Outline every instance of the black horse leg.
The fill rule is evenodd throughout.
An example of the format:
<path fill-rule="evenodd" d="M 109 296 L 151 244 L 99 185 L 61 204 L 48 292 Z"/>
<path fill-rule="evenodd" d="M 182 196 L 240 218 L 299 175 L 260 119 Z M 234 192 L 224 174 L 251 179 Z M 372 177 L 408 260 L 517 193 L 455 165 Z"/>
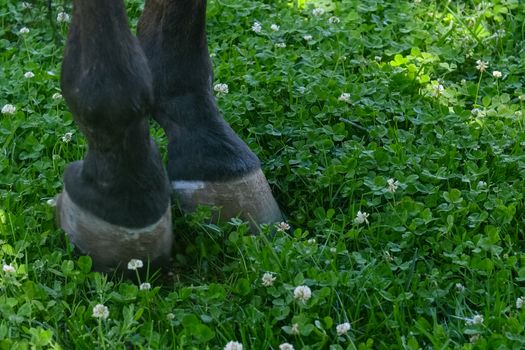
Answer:
<path fill-rule="evenodd" d="M 138 41 L 129 30 L 123 0 L 75 0 L 73 17 L 66 46 L 62 68 L 62 88 L 63 94 L 78 126 L 87 139 L 88 149 L 85 159 L 70 164 L 64 174 L 64 189 L 57 201 L 57 214 L 60 225 L 68 234 L 73 244 L 93 258 L 94 269 L 108 271 L 135 258 L 160 263 L 169 258 L 172 241 L 169 182 L 156 147 L 150 138 L 147 115 L 150 111 L 153 97 L 151 72 Z"/>
<path fill-rule="evenodd" d="M 168 151 L 169 155 L 168 172 L 172 187 L 184 211 L 191 212 L 200 204 L 221 207 L 220 220 L 238 216 L 250 222 L 252 231 L 257 232 L 257 224 L 282 221 L 282 216 L 260 167 L 259 159 L 235 133 L 220 115 L 212 91 L 213 74 L 207 46 L 205 27 L 206 0 L 147 0 L 144 12 L 139 22 L 138 36 L 152 69 L 155 101 L 154 117 L 166 132 L 169 142 Z"/>

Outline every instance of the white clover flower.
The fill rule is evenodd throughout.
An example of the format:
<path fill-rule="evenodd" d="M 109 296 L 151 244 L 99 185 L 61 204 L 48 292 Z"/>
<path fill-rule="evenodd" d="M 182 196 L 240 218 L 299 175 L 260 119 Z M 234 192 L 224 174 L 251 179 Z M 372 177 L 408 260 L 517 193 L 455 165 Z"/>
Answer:
<path fill-rule="evenodd" d="M 272 31 L 279 31 L 280 27 L 280 26 L 276 24 L 272 24 L 270 27 Z"/>
<path fill-rule="evenodd" d="M 478 341 L 480 337 L 480 334 L 476 334 L 472 335 L 469 339 L 469 342 L 472 343 L 474 343 Z"/>
<path fill-rule="evenodd" d="M 47 205 L 51 207 L 56 207 L 56 199 L 54 198 L 50 198 L 52 199 L 48 199 L 46 202 Z"/>
<path fill-rule="evenodd" d="M 476 63 L 476 69 L 480 71 L 481 72 L 483 72 L 488 68 L 489 64 L 488 62 L 481 60 L 477 60 Z"/>
<path fill-rule="evenodd" d="M 493 77 L 497 78 L 501 78 L 502 77 L 502 73 L 503 72 L 499 71 L 496 70 L 492 72 Z"/>
<path fill-rule="evenodd" d="M 460 283 L 456 283 L 455 286 L 455 290 L 456 288 L 457 292 L 462 293 L 465 291 L 465 286 Z"/>
<path fill-rule="evenodd" d="M 345 322 L 345 323 L 340 324 L 336 326 L 336 331 L 339 336 L 346 334 L 351 329 L 351 325 L 349 322 Z"/>
<path fill-rule="evenodd" d="M 351 101 L 350 102 L 351 97 L 350 93 L 344 92 L 339 96 L 338 101 L 347 102 L 345 103 L 350 103 Z"/>
<path fill-rule="evenodd" d="M 286 44 L 283 42 L 278 42 L 280 43 L 276 43 L 275 46 L 275 47 L 280 48 L 286 48 Z"/>
<path fill-rule="evenodd" d="M 279 345 L 279 350 L 294 350 L 294 346 L 291 344 L 287 343 L 283 343 Z"/>
<path fill-rule="evenodd" d="M 127 268 L 130 270 L 136 270 L 143 267 L 143 261 L 139 259 L 131 259 L 128 263 Z"/>
<path fill-rule="evenodd" d="M 258 33 L 260 33 L 262 29 L 262 28 L 261 24 L 257 21 L 255 21 L 252 26 L 251 28 L 253 32 Z"/>
<path fill-rule="evenodd" d="M 34 77 L 35 76 L 33 72 L 29 71 L 25 73 L 24 76 L 25 78 L 29 79 Z"/>
<path fill-rule="evenodd" d="M 70 132 L 66 132 L 62 137 L 62 141 L 65 143 L 69 143 L 72 139 L 72 135 L 74 135 Z"/>
<path fill-rule="evenodd" d="M 56 17 L 57 22 L 61 23 L 65 23 L 70 22 L 70 18 L 69 14 L 68 14 L 64 12 L 59 12 L 57 15 L 57 19 Z"/>
<path fill-rule="evenodd" d="M 481 315 L 478 314 L 476 315 L 472 318 L 473 324 L 482 324 L 484 321 L 484 317 Z"/>
<path fill-rule="evenodd" d="M 365 212 L 358 211 L 354 220 L 355 223 L 358 224 L 362 224 L 364 223 L 369 224 L 368 218 L 369 216 L 369 214 Z"/>
<path fill-rule="evenodd" d="M 417 4 L 421 3 L 421 0 L 414 0 L 414 3 Z"/>
<path fill-rule="evenodd" d="M 277 230 L 281 232 L 285 232 L 289 230 L 290 229 L 290 225 L 288 223 L 284 222 L 280 222 L 277 226 Z"/>
<path fill-rule="evenodd" d="M 382 57 L 380 56 L 374 56 L 375 61 L 380 62 L 382 61 Z"/>
<path fill-rule="evenodd" d="M 57 100 L 59 100 L 63 98 L 63 96 L 59 93 L 55 93 L 52 95 L 52 99 Z"/>
<path fill-rule="evenodd" d="M 304 302 L 308 301 L 311 297 L 311 290 L 308 286 L 304 285 L 300 286 L 299 286 L 294 289 L 294 298 L 302 302 Z"/>
<path fill-rule="evenodd" d="M 28 9 L 32 8 L 32 4 L 27 2 L 22 2 L 21 5 L 22 5 L 22 9 Z"/>
<path fill-rule="evenodd" d="M 310 244 L 314 244 L 316 243 L 316 239 L 315 238 L 311 238 L 307 240 L 307 243 Z"/>
<path fill-rule="evenodd" d="M 92 317 L 102 319 L 104 320 L 107 319 L 109 315 L 109 311 L 107 307 L 105 305 L 101 304 L 97 304 L 93 309 Z"/>
<path fill-rule="evenodd" d="M 520 101 L 525 101 L 525 94 L 521 94 L 523 95 L 519 95 L 518 98 Z"/>
<path fill-rule="evenodd" d="M 306 91 L 306 87 L 302 86 L 299 86 L 297 89 L 297 90 L 300 94 L 304 94 Z"/>
<path fill-rule="evenodd" d="M 19 30 L 19 34 L 26 34 L 30 32 L 29 28 L 25 27 L 23 27 Z"/>
<path fill-rule="evenodd" d="M 12 265 L 8 264 L 4 264 L 3 267 L 3 272 L 13 274 L 17 271 L 16 270 Z"/>
<path fill-rule="evenodd" d="M 264 273 L 261 279 L 262 281 L 262 285 L 266 287 L 272 286 L 276 278 L 271 272 L 267 272 L 265 273 Z"/>
<path fill-rule="evenodd" d="M 146 282 L 145 282 L 141 284 L 140 283 L 139 289 L 142 290 L 150 290 L 151 288 L 151 284 Z"/>
<path fill-rule="evenodd" d="M 172 320 L 175 319 L 175 315 L 173 313 L 169 313 L 166 315 L 166 319 L 168 320 Z"/>
<path fill-rule="evenodd" d="M 480 109 L 478 108 L 474 108 L 471 110 L 471 114 L 474 115 L 478 115 L 480 113 Z"/>
<path fill-rule="evenodd" d="M 312 10 L 312 14 L 315 16 L 322 16 L 325 12 L 326 11 L 322 8 L 315 8 Z"/>
<path fill-rule="evenodd" d="M 308 35 L 304 35 L 303 38 L 303 39 L 307 41 L 311 41 L 313 39 L 312 35 L 306 34 Z"/>
<path fill-rule="evenodd" d="M 229 88 L 227 84 L 223 83 L 219 83 L 214 86 L 214 91 L 216 91 L 220 97 L 220 95 L 228 94 L 229 92 Z"/>
<path fill-rule="evenodd" d="M 330 252 L 334 254 L 337 253 L 337 248 L 335 247 L 331 247 L 330 250 Z"/>
<path fill-rule="evenodd" d="M 392 178 L 391 178 L 387 180 L 388 188 L 388 192 L 393 193 L 395 193 L 400 183 L 396 180 Z"/>
<path fill-rule="evenodd" d="M 470 319 L 466 319 L 466 324 L 469 325 L 478 325 L 483 323 L 484 322 L 484 318 L 482 315 L 476 314 Z"/>
<path fill-rule="evenodd" d="M 294 323 L 291 328 L 291 333 L 295 335 L 299 334 L 300 332 L 299 328 L 299 324 L 298 323 Z"/>
<path fill-rule="evenodd" d="M 328 21 L 331 24 L 336 24 L 340 23 L 340 19 L 338 17 L 334 16 L 333 16 L 329 18 Z"/>
<path fill-rule="evenodd" d="M 518 309 L 522 309 L 525 303 L 525 298 L 523 297 L 518 297 L 516 300 L 516 308 Z"/>
<path fill-rule="evenodd" d="M 437 97 L 438 96 L 443 94 L 444 90 L 444 88 L 442 84 L 436 84 L 432 86 L 433 90 L 433 96 Z"/>
<path fill-rule="evenodd" d="M 477 185 L 478 188 L 483 188 L 487 187 L 487 183 L 484 181 L 480 180 Z"/>
<path fill-rule="evenodd" d="M 241 350 L 243 349 L 243 345 L 240 343 L 236 341 L 229 341 L 224 348 L 224 350 Z"/>
<path fill-rule="evenodd" d="M 16 107 L 14 105 L 10 104 L 7 104 L 2 107 L 1 112 L 3 114 L 14 114 L 16 111 Z"/>
<path fill-rule="evenodd" d="M 523 114 L 522 111 L 517 111 L 514 113 L 516 117 L 522 117 Z"/>

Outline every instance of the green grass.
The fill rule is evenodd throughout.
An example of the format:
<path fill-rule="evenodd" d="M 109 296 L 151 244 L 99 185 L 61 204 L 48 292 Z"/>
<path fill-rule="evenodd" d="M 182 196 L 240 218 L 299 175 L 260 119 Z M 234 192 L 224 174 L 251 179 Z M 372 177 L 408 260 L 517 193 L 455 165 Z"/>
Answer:
<path fill-rule="evenodd" d="M 62 175 L 66 164 L 82 158 L 87 146 L 63 100 L 58 98 L 60 65 L 68 24 L 55 21 L 58 11 L 72 12 L 69 1 L 52 1 L 54 33 L 44 2 L 35 1 L 32 9 L 24 9 L 20 1 L 0 0 L 0 108 L 11 103 L 17 112 L 0 114 L 0 261 L 6 267 L 0 273 L 0 349 L 223 349 L 229 341 L 238 341 L 247 349 L 278 349 L 283 342 L 300 349 L 519 349 L 525 348 L 525 311 L 515 302 L 525 295 L 524 215 L 525 163 L 525 3 L 519 0 L 409 1 L 363 0 L 287 2 L 281 1 L 214 0 L 208 4 L 208 32 L 216 83 L 228 83 L 229 93 L 217 97 L 224 117 L 258 155 L 278 201 L 287 215 L 292 229 L 272 235 L 269 226 L 257 237 L 247 234 L 247 224 L 235 220 L 218 226 L 209 223 L 208 209 L 184 217 L 174 206 L 174 260 L 171 274 L 162 276 L 150 272 L 147 281 L 122 281 L 90 271 L 90 258 L 78 256 L 54 222 L 53 209 L 46 203 L 62 189 Z M 135 26 L 143 4 L 138 0 L 127 1 L 131 24 Z M 313 294 L 305 303 L 294 298 L 294 288 L 307 285 Z M 110 311 L 107 320 L 93 318 L 93 307 L 103 303 Z M 152 132 L 164 153 L 166 142 L 162 132 L 152 122 Z M 266 271 L 275 277 L 272 287 L 261 284 Z M 348 322 L 352 328 L 338 336 L 336 326 Z M 370 214 L 362 224 L 355 221 L 359 211 Z M 476 68 L 478 59 L 489 63 L 484 73 Z M 263 27 L 259 34 L 251 30 L 255 20 Z M 140 282 L 151 283 L 150 290 L 139 290 Z M 324 8 L 324 14 L 313 15 L 314 6 Z M 23 26 L 29 28 L 29 33 L 18 33 Z"/>

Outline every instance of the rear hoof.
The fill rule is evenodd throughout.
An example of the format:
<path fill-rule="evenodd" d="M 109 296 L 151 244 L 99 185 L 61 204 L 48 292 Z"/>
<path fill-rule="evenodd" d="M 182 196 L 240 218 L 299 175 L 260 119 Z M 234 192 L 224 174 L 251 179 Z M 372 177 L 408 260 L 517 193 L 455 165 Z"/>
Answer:
<path fill-rule="evenodd" d="M 273 196 L 268 183 L 262 171 L 259 169 L 240 178 L 227 181 L 218 182 L 196 181 L 172 181 L 171 185 L 183 211 L 187 213 L 194 212 L 199 205 L 206 205 L 220 208 L 218 212 L 214 213 L 214 220 L 219 221 L 225 221 L 234 217 L 238 217 L 245 221 L 249 222 L 251 232 L 255 234 L 260 232 L 258 225 L 277 223 L 283 221 L 283 216 Z"/>
<path fill-rule="evenodd" d="M 132 259 L 139 259 L 149 264 L 153 268 L 161 267 L 169 262 L 172 244 L 171 208 L 169 205 L 164 215 L 154 224 L 141 228 L 130 228 L 114 225 L 99 218 L 81 208 L 73 202 L 65 189 L 57 198 L 56 208 L 57 223 L 66 233 L 72 243 L 84 254 L 89 255 L 92 259 L 94 270 L 109 273 L 118 270 L 124 272 L 128 262 Z"/>

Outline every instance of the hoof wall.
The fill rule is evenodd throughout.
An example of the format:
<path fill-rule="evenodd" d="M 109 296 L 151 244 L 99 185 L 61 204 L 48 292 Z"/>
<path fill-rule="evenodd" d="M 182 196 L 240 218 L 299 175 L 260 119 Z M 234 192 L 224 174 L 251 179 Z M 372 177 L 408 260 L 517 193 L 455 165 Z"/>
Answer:
<path fill-rule="evenodd" d="M 199 205 L 207 205 L 221 208 L 219 212 L 214 213 L 214 220 L 219 221 L 225 221 L 234 217 L 238 217 L 245 221 L 249 222 L 252 233 L 259 233 L 258 225 L 276 223 L 283 221 L 283 216 L 272 194 L 268 182 L 260 169 L 240 178 L 222 182 L 188 181 L 172 181 L 172 188 L 178 200 L 183 211 L 187 213 L 194 212 Z"/>
<path fill-rule="evenodd" d="M 89 255 L 92 259 L 94 270 L 102 272 L 112 272 L 118 269 L 123 270 L 127 268 L 127 263 L 132 259 L 140 259 L 154 267 L 159 267 L 166 264 L 170 258 L 172 242 L 171 207 L 169 206 L 163 216 L 154 224 L 141 228 L 130 228 L 114 225 L 103 220 L 84 210 L 74 203 L 65 190 L 57 197 L 56 213 L 59 226 L 64 230 L 72 243 L 84 254 Z"/>

